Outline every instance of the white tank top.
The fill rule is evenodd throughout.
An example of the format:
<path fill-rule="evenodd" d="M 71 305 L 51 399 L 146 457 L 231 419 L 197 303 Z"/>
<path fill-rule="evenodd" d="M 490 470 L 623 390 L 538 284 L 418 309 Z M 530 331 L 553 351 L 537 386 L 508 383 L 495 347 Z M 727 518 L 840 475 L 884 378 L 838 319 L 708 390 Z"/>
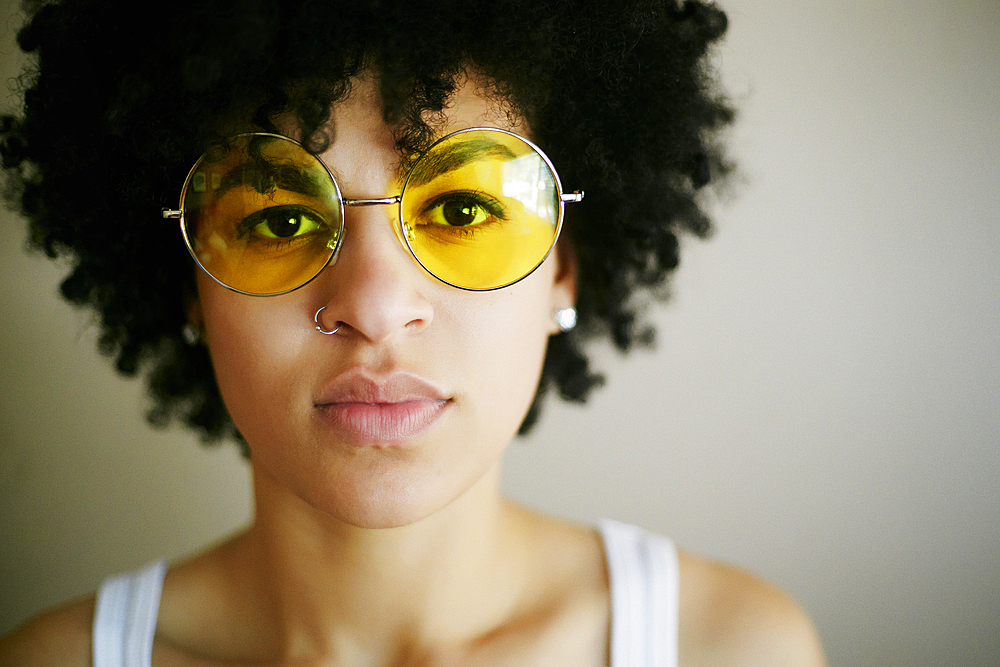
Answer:
<path fill-rule="evenodd" d="M 610 649 L 610 667 L 677 667 L 678 621 L 678 566 L 676 549 L 668 538 L 649 533 L 637 527 L 605 520 L 598 526 L 603 539 L 610 578 L 612 614 Z M 137 572 L 112 578 L 103 583 L 97 595 L 93 634 L 93 667 L 151 667 L 151 654 L 166 563 L 158 561 Z"/>

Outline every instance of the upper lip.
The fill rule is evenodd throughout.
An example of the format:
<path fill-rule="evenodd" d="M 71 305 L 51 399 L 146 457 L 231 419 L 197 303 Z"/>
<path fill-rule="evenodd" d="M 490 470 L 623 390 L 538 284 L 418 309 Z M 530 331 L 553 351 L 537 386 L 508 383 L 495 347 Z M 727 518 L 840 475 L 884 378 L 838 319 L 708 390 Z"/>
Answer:
<path fill-rule="evenodd" d="M 430 381 L 410 372 L 399 370 L 388 373 L 374 373 L 362 368 L 355 368 L 344 372 L 337 376 L 325 387 L 314 401 L 315 406 L 345 403 L 391 404 L 413 401 L 446 401 L 450 398 L 445 391 Z"/>

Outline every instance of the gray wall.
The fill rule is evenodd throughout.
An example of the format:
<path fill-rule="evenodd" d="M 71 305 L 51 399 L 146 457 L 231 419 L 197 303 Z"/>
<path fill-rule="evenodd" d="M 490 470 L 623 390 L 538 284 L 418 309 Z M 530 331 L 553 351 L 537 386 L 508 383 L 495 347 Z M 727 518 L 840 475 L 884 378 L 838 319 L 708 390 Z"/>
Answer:
<path fill-rule="evenodd" d="M 594 352 L 610 381 L 585 410 L 551 404 L 536 434 L 510 450 L 504 485 L 512 496 L 552 512 L 587 521 L 607 515 L 669 534 L 688 549 L 744 564 L 790 590 L 815 618 L 834 665 L 1000 665 L 1000 308 L 1000 2 L 987 0 L 810 3 L 772 0 L 731 0 L 731 36 L 718 54 L 725 82 L 743 113 L 731 141 L 743 172 L 730 197 L 718 204 L 718 235 L 708 243 L 689 241 L 671 302 L 655 313 L 660 332 L 658 349 L 623 360 L 605 349 Z M 71 310 L 54 296 L 61 269 L 22 251 L 22 234 L 5 212 L 0 240 L 0 402 L 0 632 L 48 605 L 94 588 L 102 577 L 162 555 L 175 556 L 214 540 L 248 519 L 248 474 L 232 448 L 204 451 L 185 432 L 151 432 L 142 421 L 145 400 L 140 383 L 117 379 L 95 352 L 91 315 Z M 2 78 L 12 76 L 11 0 L 3 0 Z"/>

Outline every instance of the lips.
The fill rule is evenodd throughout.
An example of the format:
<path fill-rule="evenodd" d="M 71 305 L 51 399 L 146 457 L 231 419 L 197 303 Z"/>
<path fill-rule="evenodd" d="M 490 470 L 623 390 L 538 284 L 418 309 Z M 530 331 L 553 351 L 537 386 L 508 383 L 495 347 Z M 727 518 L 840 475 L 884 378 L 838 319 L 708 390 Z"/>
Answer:
<path fill-rule="evenodd" d="M 342 437 L 353 445 L 364 446 L 405 443 L 433 425 L 442 415 L 451 403 L 451 399 L 443 390 L 421 377 L 405 372 L 396 372 L 385 375 L 375 375 L 362 370 L 351 370 L 339 376 L 323 390 L 314 402 L 314 408 L 321 419 Z"/>

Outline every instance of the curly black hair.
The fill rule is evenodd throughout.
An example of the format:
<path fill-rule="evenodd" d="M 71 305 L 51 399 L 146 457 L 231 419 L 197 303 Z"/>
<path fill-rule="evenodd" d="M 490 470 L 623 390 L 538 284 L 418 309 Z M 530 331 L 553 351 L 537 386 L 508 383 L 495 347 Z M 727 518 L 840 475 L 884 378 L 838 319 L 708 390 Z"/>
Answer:
<path fill-rule="evenodd" d="M 0 118 L 0 151 L 8 176 L 7 196 L 29 221 L 29 244 L 53 257 L 69 255 L 74 266 L 60 288 L 69 302 L 93 307 L 101 316 L 100 348 L 124 375 L 146 371 L 154 404 L 148 419 L 160 426 L 178 417 L 210 440 L 239 435 L 222 402 L 206 348 L 187 346 L 180 337 L 195 290 L 192 262 L 174 226 L 161 219 L 161 206 L 173 206 L 189 166 L 231 121 L 273 132 L 279 113 L 296 118 L 304 145 L 318 153 L 331 141 L 330 106 L 350 91 L 351 77 L 367 69 L 378 73 L 385 115 L 405 156 L 426 147 L 460 75 L 472 66 L 491 94 L 528 122 L 533 140 L 549 154 L 565 183 L 586 189 L 585 203 L 567 208 L 564 226 L 578 257 L 578 327 L 550 338 L 537 396 L 520 429 L 525 433 L 536 420 L 541 399 L 554 383 L 563 399 L 582 401 L 603 379 L 590 368 L 582 346 L 588 338 L 609 337 L 620 350 L 651 341 L 653 331 L 638 318 L 645 301 L 637 294 L 659 295 L 678 260 L 678 232 L 683 229 L 705 237 L 711 229 L 699 190 L 729 171 L 717 137 L 734 113 L 717 88 L 706 54 L 726 30 L 726 15 L 711 3 L 689 0 L 621 0 L 613 5 L 595 0 L 213 0 L 172 0 L 161 4 L 128 0 L 67 0 L 55 3 L 24 0 L 30 20 L 18 35 L 21 49 L 37 55 L 37 65 L 24 75 L 24 116 Z"/>

